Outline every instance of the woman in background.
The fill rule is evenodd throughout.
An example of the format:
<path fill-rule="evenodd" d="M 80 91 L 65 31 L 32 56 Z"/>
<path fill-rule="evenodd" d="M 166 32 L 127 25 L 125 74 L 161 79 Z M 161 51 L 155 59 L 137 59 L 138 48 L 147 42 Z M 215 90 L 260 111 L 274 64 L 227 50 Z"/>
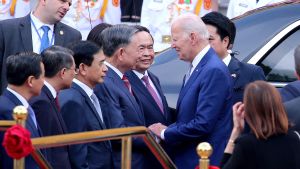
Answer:
<path fill-rule="evenodd" d="M 298 133 L 294 131 L 290 131 L 289 129 L 288 119 L 279 93 L 276 88 L 263 81 L 256 81 L 249 84 L 246 88 L 244 98 L 244 104 L 240 102 L 236 103 L 233 107 L 233 116 L 234 126 L 229 140 L 225 150 L 221 165 L 222 169 L 300 169 L 300 137 Z M 250 127 L 251 131 L 250 133 L 243 133 L 245 119 Z"/>

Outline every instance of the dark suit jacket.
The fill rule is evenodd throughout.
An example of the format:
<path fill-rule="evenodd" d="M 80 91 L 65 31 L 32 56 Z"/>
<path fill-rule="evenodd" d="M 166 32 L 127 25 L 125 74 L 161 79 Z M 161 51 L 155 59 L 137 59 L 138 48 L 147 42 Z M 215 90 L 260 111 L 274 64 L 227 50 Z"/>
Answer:
<path fill-rule="evenodd" d="M 5 89 L 3 93 L 0 97 L 0 120 L 13 120 L 12 116 L 12 112 L 15 107 L 19 105 L 23 105 L 16 96 L 9 91 Z M 13 168 L 13 163 L 12 159 L 8 156 L 5 150 L 1 144 L 0 149 L 0 164 L 1 169 L 9 169 Z M 26 121 L 26 128 L 30 131 L 31 135 L 31 138 L 40 137 L 41 135 L 36 128 L 34 123 L 30 117 L 28 116 L 27 120 Z M 25 168 L 28 169 L 37 169 L 39 168 L 37 164 L 34 160 L 31 155 L 30 155 L 25 158 Z M 3 140 L 4 132 L 0 132 L 0 141 L 2 144 Z"/>
<path fill-rule="evenodd" d="M 232 57 L 228 66 L 230 72 L 233 80 L 233 104 L 235 103 L 243 100 L 243 94 L 245 89 L 247 85 L 248 84 L 254 81 L 259 80 L 265 80 L 265 76 L 263 71 L 261 67 L 254 65 L 241 62 L 237 59 L 234 57 Z"/>
<path fill-rule="evenodd" d="M 28 51 L 33 51 L 32 42 L 31 23 L 30 14 L 24 17 L 13 19 L 8 20 L 0 21 L 0 64 L 1 69 L 0 78 L 1 82 L 0 87 L 0 92 L 1 94 L 7 84 L 6 77 L 6 58 L 11 55 L 21 52 Z M 60 22 L 59 22 L 54 25 L 55 41 L 55 45 L 65 46 L 71 42 L 77 41 L 81 40 L 81 36 L 80 32 Z M 60 33 L 62 30 L 63 34 Z"/>
<path fill-rule="evenodd" d="M 142 106 L 145 118 L 145 122 L 147 127 L 155 123 L 161 123 L 167 126 L 171 124 L 175 121 L 174 113 L 172 112 L 168 106 L 167 101 L 162 91 L 159 80 L 154 74 L 149 71 L 148 70 L 148 75 L 151 80 L 152 81 L 162 100 L 164 112 L 162 112 L 157 104 L 146 87 L 136 74 L 132 71 L 127 71 L 126 74 L 129 80 L 132 85 L 132 89 L 135 95 L 140 101 L 141 106 Z M 146 156 L 149 169 L 155 168 L 157 169 L 162 168 L 162 166 L 158 161 L 152 154 L 149 150 L 147 157 Z M 163 144 L 163 142 L 160 144 L 163 146 L 170 157 L 172 154 L 171 149 L 168 149 L 167 145 Z"/>
<path fill-rule="evenodd" d="M 60 91 L 59 96 L 59 101 L 61 108 L 61 113 L 66 124 L 68 131 L 71 133 L 90 131 L 101 130 L 106 129 L 105 124 L 101 120 L 94 106 L 89 97 L 82 88 L 75 83 L 73 83 L 70 89 Z M 72 169 L 108 169 L 112 168 L 112 162 L 111 147 L 110 142 L 107 141 L 103 142 L 96 142 L 85 144 L 81 144 L 70 146 L 69 155 Z M 101 103 L 101 100 L 99 100 L 103 116 L 109 111 L 109 107 Z"/>
<path fill-rule="evenodd" d="M 195 68 L 188 81 L 182 88 L 180 92 L 177 104 L 177 121 L 169 126 L 164 133 L 166 144 L 174 146 L 174 161 L 179 169 L 194 168 L 198 163 L 199 158 L 195 151 L 198 144 L 204 141 L 209 142 L 212 146 L 214 151 L 210 159 L 212 165 L 218 166 L 224 151 L 226 144 L 231 132 L 232 126 L 232 116 L 231 112 L 232 104 L 232 81 L 227 67 L 218 57 L 214 50 L 211 47 L 209 50 Z"/>
<path fill-rule="evenodd" d="M 292 128 L 298 131 L 300 131 L 300 111 L 299 107 L 300 103 L 300 97 L 298 97 L 294 99 L 284 103 L 287 113 L 289 120 L 294 126 Z"/>
<path fill-rule="evenodd" d="M 40 95 L 31 99 L 29 102 L 32 107 L 34 110 L 36 115 L 37 121 L 42 131 L 44 136 L 57 135 L 62 134 L 66 134 L 67 130 L 61 114 L 59 112 L 54 99 L 49 89 L 44 85 L 43 87 Z M 68 153 L 68 146 L 63 146 L 65 147 L 57 147 L 48 149 L 47 153 L 48 157 L 48 159 L 52 167 L 56 169 L 71 169 L 69 156 Z"/>
<path fill-rule="evenodd" d="M 148 71 L 149 78 L 150 78 L 159 94 L 162 100 L 164 111 L 162 113 L 159 107 L 143 83 L 133 71 L 130 71 L 126 73 L 126 74 L 132 86 L 133 91 L 140 101 L 144 113 L 146 126 L 150 126 L 152 124 L 157 123 L 161 123 L 165 125 L 168 125 L 174 122 L 174 118 L 168 106 L 167 101 L 162 91 L 159 80 L 154 74 Z"/>
<path fill-rule="evenodd" d="M 104 83 L 96 85 L 94 90 L 96 95 L 100 98 L 106 97 L 106 96 L 110 98 L 109 102 L 113 103 L 115 107 L 115 111 L 110 112 L 110 120 L 111 128 L 116 128 L 138 126 L 145 126 L 144 114 L 137 98 L 130 94 L 129 90 L 126 87 L 124 83 L 118 75 L 110 68 L 108 68 L 107 76 L 105 78 Z M 144 153 L 147 148 L 144 143 L 142 139 L 138 138 L 133 139 L 132 164 L 132 168 L 141 169 L 145 168 L 145 162 Z M 114 158 L 114 163 L 116 168 L 120 168 L 121 164 L 121 151 L 120 142 L 113 142 Z"/>
<path fill-rule="evenodd" d="M 267 140 L 261 139 L 257 139 L 254 134 L 247 134 L 243 135 L 236 139 L 235 143 L 235 147 L 232 155 L 224 154 L 222 161 L 222 169 L 296 169 L 300 168 L 300 142 L 298 136 L 293 131 L 289 131 L 287 135 L 283 134 L 278 135 L 269 137 Z"/>
<path fill-rule="evenodd" d="M 281 89 L 280 88 L 280 92 L 283 102 L 285 102 L 289 101 L 298 97 L 300 97 L 300 80 L 299 80 L 292 82 L 287 85 Z"/>

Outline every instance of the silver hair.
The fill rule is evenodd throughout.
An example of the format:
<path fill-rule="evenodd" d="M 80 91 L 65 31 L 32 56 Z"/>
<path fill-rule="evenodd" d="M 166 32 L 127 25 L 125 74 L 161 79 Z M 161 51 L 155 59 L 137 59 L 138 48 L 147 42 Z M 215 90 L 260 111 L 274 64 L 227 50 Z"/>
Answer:
<path fill-rule="evenodd" d="M 174 22 L 171 24 L 179 24 L 180 22 L 180 28 L 187 34 L 189 34 L 193 32 L 197 32 L 203 40 L 204 39 L 208 39 L 209 37 L 209 33 L 206 26 L 199 16 L 192 14 L 184 14 L 175 19 Z"/>

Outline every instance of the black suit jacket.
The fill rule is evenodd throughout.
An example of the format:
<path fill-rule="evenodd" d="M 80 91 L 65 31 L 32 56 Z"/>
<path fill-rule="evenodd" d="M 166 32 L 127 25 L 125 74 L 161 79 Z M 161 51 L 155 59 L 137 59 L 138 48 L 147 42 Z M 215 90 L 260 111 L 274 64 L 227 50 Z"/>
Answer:
<path fill-rule="evenodd" d="M 31 24 L 31 20 L 29 13 L 26 17 L 19 18 L 0 21 L 0 63 L 1 67 L 0 72 L 1 70 L 0 77 L 1 81 L 0 88 L 0 92 L 1 94 L 7 84 L 6 77 L 6 58 L 11 55 L 21 52 L 28 51 L 33 51 L 32 41 Z M 81 40 L 81 36 L 80 32 L 60 22 L 59 22 L 54 25 L 55 45 L 65 46 L 72 42 Z"/>
<path fill-rule="evenodd" d="M 67 130 L 61 114 L 60 113 L 57 107 L 54 99 L 49 89 L 44 85 L 43 87 L 40 95 L 31 99 L 29 102 L 30 104 L 34 110 L 36 115 L 37 121 L 42 131 L 44 136 L 57 135 L 62 134 L 66 134 Z M 48 157 L 48 159 L 52 167 L 56 169 L 71 169 L 68 151 L 68 146 L 64 146 L 62 147 L 57 147 L 48 149 L 47 153 Z"/>
<path fill-rule="evenodd" d="M 247 85 L 248 84 L 254 81 L 259 80 L 265 80 L 265 76 L 263 71 L 261 67 L 254 65 L 241 62 L 237 59 L 234 57 L 232 57 L 228 66 L 230 72 L 233 80 L 233 94 L 232 101 L 233 99 L 233 104 L 235 103 L 243 100 L 243 94 L 245 89 Z"/>
<path fill-rule="evenodd" d="M 280 92 L 283 102 L 286 102 L 294 99 L 298 97 L 300 97 L 300 80 L 299 80 L 292 82 L 285 86 L 281 89 L 280 88 Z"/>
<path fill-rule="evenodd" d="M 6 89 L 0 97 L 0 120 L 13 120 L 12 116 L 12 112 L 15 107 L 19 105 L 23 105 L 16 96 Z M 13 162 L 12 158 L 9 157 L 6 152 L 2 145 L 0 147 L 0 168 L 3 169 L 9 169 L 13 168 Z M 31 138 L 40 137 L 41 135 L 36 128 L 32 119 L 28 116 L 27 120 L 26 121 L 26 128 L 30 131 L 31 135 Z M 31 155 L 30 155 L 25 158 L 25 169 L 37 169 L 39 168 L 37 164 L 34 160 Z M 3 140 L 4 132 L 0 132 L 0 141 L 2 144 Z"/>
<path fill-rule="evenodd" d="M 292 124 L 293 125 L 293 129 L 298 130 L 296 131 L 300 131 L 300 111 L 299 107 L 300 103 L 300 97 L 298 97 L 296 98 L 284 103 L 287 113 L 289 120 Z"/>
<path fill-rule="evenodd" d="M 106 125 L 102 122 L 94 106 L 89 97 L 82 88 L 75 83 L 73 83 L 70 89 L 60 91 L 59 96 L 59 100 L 61 108 L 61 113 L 66 124 L 67 128 L 70 133 L 90 131 L 101 130 L 106 129 Z M 96 142 L 85 144 L 81 144 L 70 146 L 70 151 L 69 155 L 72 169 L 109 169 L 113 167 L 112 160 L 112 155 L 111 146 L 109 140 L 104 142 Z M 110 111 L 108 106 L 104 104 L 99 100 L 103 116 L 107 116 L 106 114 Z"/>

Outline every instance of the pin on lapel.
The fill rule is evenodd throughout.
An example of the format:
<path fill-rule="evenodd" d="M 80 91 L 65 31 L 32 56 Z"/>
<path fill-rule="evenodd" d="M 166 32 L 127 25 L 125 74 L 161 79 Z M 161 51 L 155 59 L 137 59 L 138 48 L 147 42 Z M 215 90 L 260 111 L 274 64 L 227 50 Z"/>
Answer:
<path fill-rule="evenodd" d="M 58 33 L 61 35 L 65 34 L 64 33 L 62 30 Z"/>
<path fill-rule="evenodd" d="M 232 74 L 230 75 L 234 78 L 236 78 L 237 75 L 236 74 Z"/>

